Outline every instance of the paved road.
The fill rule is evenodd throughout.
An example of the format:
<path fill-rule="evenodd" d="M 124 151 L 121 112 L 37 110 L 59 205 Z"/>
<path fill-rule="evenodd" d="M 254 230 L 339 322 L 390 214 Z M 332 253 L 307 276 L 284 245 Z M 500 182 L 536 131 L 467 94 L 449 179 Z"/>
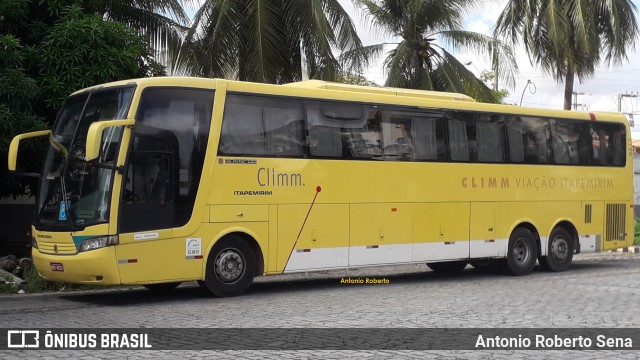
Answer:
<path fill-rule="evenodd" d="M 16 296 L 0 296 L 0 328 L 56 327 L 124 327 L 128 328 L 179 327 L 276 327 L 281 328 L 302 327 L 339 328 L 344 327 L 371 328 L 408 327 L 524 327 L 541 328 L 638 327 L 640 323 L 640 254 L 601 253 L 576 256 L 569 272 L 557 274 L 542 272 L 537 269 L 530 276 L 518 277 L 483 273 L 469 268 L 458 275 L 443 275 L 431 272 L 424 266 L 383 267 L 358 270 L 261 278 L 241 297 L 220 299 L 207 296 L 194 284 L 185 284 L 169 295 L 159 295 L 142 288 L 135 288 L 89 293 L 68 293 Z M 322 351 L 287 352 L 283 351 L 84 351 L 12 351 L 0 354 L 1 358 L 122 358 L 198 358 L 202 357 L 231 358 L 341 358 L 352 356 L 371 358 L 423 358 L 427 355 L 445 358 L 506 358 L 514 355 L 525 358 L 551 357 L 556 358 L 639 358 L 640 352 L 628 351 L 491 351 Z M 386 277 L 390 284 L 366 285 L 347 285 L 339 283 L 342 277 L 356 278 L 367 276 Z"/>

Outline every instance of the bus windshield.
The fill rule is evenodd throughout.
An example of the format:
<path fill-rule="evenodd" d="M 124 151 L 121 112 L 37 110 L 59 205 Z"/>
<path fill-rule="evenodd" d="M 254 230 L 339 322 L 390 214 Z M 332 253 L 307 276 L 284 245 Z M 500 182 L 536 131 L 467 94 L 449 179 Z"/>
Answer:
<path fill-rule="evenodd" d="M 93 122 L 122 119 L 126 118 L 134 89 L 130 87 L 125 88 L 101 89 L 72 96 L 65 102 L 54 124 L 50 138 L 50 146 L 44 163 L 38 196 L 35 226 L 39 229 L 66 230 L 75 230 L 100 223 L 107 222 L 111 193 L 113 173 L 122 133 L 122 127 L 114 127 L 106 129 L 103 134 L 100 155 L 96 161 L 85 162 L 85 144 L 89 127 Z M 112 166 L 99 166 L 99 164 Z"/>

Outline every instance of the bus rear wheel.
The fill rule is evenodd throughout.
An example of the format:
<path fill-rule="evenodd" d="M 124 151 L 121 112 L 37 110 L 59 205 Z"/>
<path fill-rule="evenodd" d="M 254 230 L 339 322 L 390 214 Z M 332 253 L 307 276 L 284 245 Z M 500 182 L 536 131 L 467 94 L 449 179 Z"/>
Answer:
<path fill-rule="evenodd" d="M 256 269 L 255 258 L 254 252 L 247 242 L 242 238 L 238 236 L 228 236 L 218 241 L 209 255 L 206 266 L 205 279 L 204 283 L 210 292 L 219 297 L 226 297 L 237 296 L 243 293 L 252 283 Z"/>
<path fill-rule="evenodd" d="M 573 255 L 573 243 L 571 235 L 564 228 L 556 227 L 551 233 L 549 239 L 547 249 L 547 255 L 539 258 L 539 261 L 543 270 L 547 271 L 558 272 L 564 271 L 568 269 L 572 261 Z"/>
<path fill-rule="evenodd" d="M 534 268 L 537 258 L 537 247 L 533 235 L 530 230 L 523 228 L 517 228 L 512 233 L 509 239 L 506 262 L 506 269 L 513 275 L 520 276 L 529 274 Z"/>
<path fill-rule="evenodd" d="M 449 261 L 445 262 L 428 263 L 426 264 L 429 268 L 435 272 L 446 273 L 454 273 L 462 271 L 466 267 L 467 263 L 466 261 Z"/>

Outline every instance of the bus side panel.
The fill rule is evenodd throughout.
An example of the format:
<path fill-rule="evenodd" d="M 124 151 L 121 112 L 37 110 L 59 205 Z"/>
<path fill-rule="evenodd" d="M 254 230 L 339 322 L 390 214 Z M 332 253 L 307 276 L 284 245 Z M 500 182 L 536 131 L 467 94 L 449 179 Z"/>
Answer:
<path fill-rule="evenodd" d="M 202 260 L 187 256 L 187 238 L 159 238 L 157 239 L 140 240 L 116 246 L 116 253 L 119 273 L 123 284 L 165 282 L 169 282 L 181 280 L 187 280 L 199 278 L 202 266 Z M 149 237 L 156 236 L 160 231 L 144 233 Z M 198 234 L 188 238 L 198 238 Z"/>
<path fill-rule="evenodd" d="M 278 205 L 277 216 L 278 237 L 277 248 L 277 269 L 281 272 L 291 272 L 318 269 L 343 268 L 348 266 L 349 242 L 349 206 L 345 204 L 316 204 L 312 207 L 308 204 Z"/>
<path fill-rule="evenodd" d="M 462 259 L 467 259 L 469 255 L 469 219 L 470 207 L 469 203 L 433 203 L 431 204 L 416 204 L 414 208 L 413 261 L 438 261 Z"/>
<path fill-rule="evenodd" d="M 570 222 L 579 229 L 578 226 L 581 222 L 576 223 L 576 220 L 581 219 L 584 215 L 581 208 L 581 202 L 577 201 L 566 201 L 562 202 L 504 202 L 500 203 L 500 226 L 499 237 L 508 240 L 513 230 L 517 226 L 522 223 L 529 223 L 534 226 L 540 237 L 541 256 L 545 256 L 547 247 L 548 238 L 555 225 L 562 220 L 566 220 Z"/>
<path fill-rule="evenodd" d="M 578 229 L 578 233 L 580 244 L 580 253 L 586 253 L 598 252 L 602 251 L 602 237 L 604 225 L 601 219 L 604 219 L 604 201 L 585 201 L 582 203 L 582 207 L 584 214 L 582 224 Z"/>
<path fill-rule="evenodd" d="M 384 203 L 386 204 L 351 204 L 350 209 L 350 239 L 349 266 L 402 263 L 412 262 L 412 205 L 402 204 Z"/>
<path fill-rule="evenodd" d="M 496 215 L 498 207 L 496 202 L 473 202 L 471 205 L 471 211 L 469 227 L 470 231 L 470 258 L 499 257 L 505 256 L 506 245 L 505 243 L 507 239 L 497 237 L 497 226 Z"/>

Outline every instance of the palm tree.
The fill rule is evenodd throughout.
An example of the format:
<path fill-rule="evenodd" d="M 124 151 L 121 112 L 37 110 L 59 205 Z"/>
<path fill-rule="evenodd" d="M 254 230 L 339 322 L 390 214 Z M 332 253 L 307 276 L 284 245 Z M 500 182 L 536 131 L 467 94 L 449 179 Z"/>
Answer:
<path fill-rule="evenodd" d="M 282 83 L 300 80 L 305 70 L 311 78 L 333 80 L 342 72 L 341 64 L 335 52 L 348 52 L 355 64 L 363 64 L 362 54 L 356 50 L 362 45 L 350 18 L 337 0 L 206 0 L 196 13 L 182 56 L 187 64 L 187 71 L 201 76 L 214 77 L 233 77 L 241 80 L 272 83 Z"/>
<path fill-rule="evenodd" d="M 399 43 L 395 43 L 395 48 L 388 52 L 384 64 L 388 73 L 385 85 L 389 86 L 441 91 L 460 92 L 471 96 L 481 101 L 496 102 L 499 97 L 470 71 L 450 52 L 438 43 L 442 41 L 453 48 L 465 50 L 472 49 L 480 55 L 491 56 L 496 66 L 499 62 L 500 77 L 506 77 L 508 85 L 513 86 L 516 67 L 514 58 L 509 48 L 502 43 L 486 35 L 462 30 L 464 12 L 477 4 L 478 0 L 354 0 L 373 21 L 373 25 L 385 32 L 401 38 Z M 384 44 L 376 44 L 364 48 L 364 53 L 368 56 L 380 55 L 384 50 Z"/>
<path fill-rule="evenodd" d="M 505 37 L 514 45 L 522 41 L 532 63 L 539 65 L 559 83 L 565 83 L 564 100 L 564 109 L 570 110 L 575 75 L 580 81 L 592 77 L 603 56 L 608 65 L 616 65 L 627 59 L 627 48 L 633 48 L 638 34 L 638 25 L 636 19 L 636 7 L 631 0 L 593 0 L 589 1 L 571 0 L 510 0 L 498 18 L 495 30 L 496 35 Z"/>
<path fill-rule="evenodd" d="M 189 19 L 184 9 L 191 4 L 195 7 L 196 0 L 139 0 L 135 1 L 113 0 L 85 0 L 83 5 L 87 12 L 99 14 L 105 19 L 121 22 L 138 32 L 143 36 L 148 36 L 157 61 L 170 68 L 176 65 L 176 61 L 180 48 L 189 28 L 188 26 Z"/>

